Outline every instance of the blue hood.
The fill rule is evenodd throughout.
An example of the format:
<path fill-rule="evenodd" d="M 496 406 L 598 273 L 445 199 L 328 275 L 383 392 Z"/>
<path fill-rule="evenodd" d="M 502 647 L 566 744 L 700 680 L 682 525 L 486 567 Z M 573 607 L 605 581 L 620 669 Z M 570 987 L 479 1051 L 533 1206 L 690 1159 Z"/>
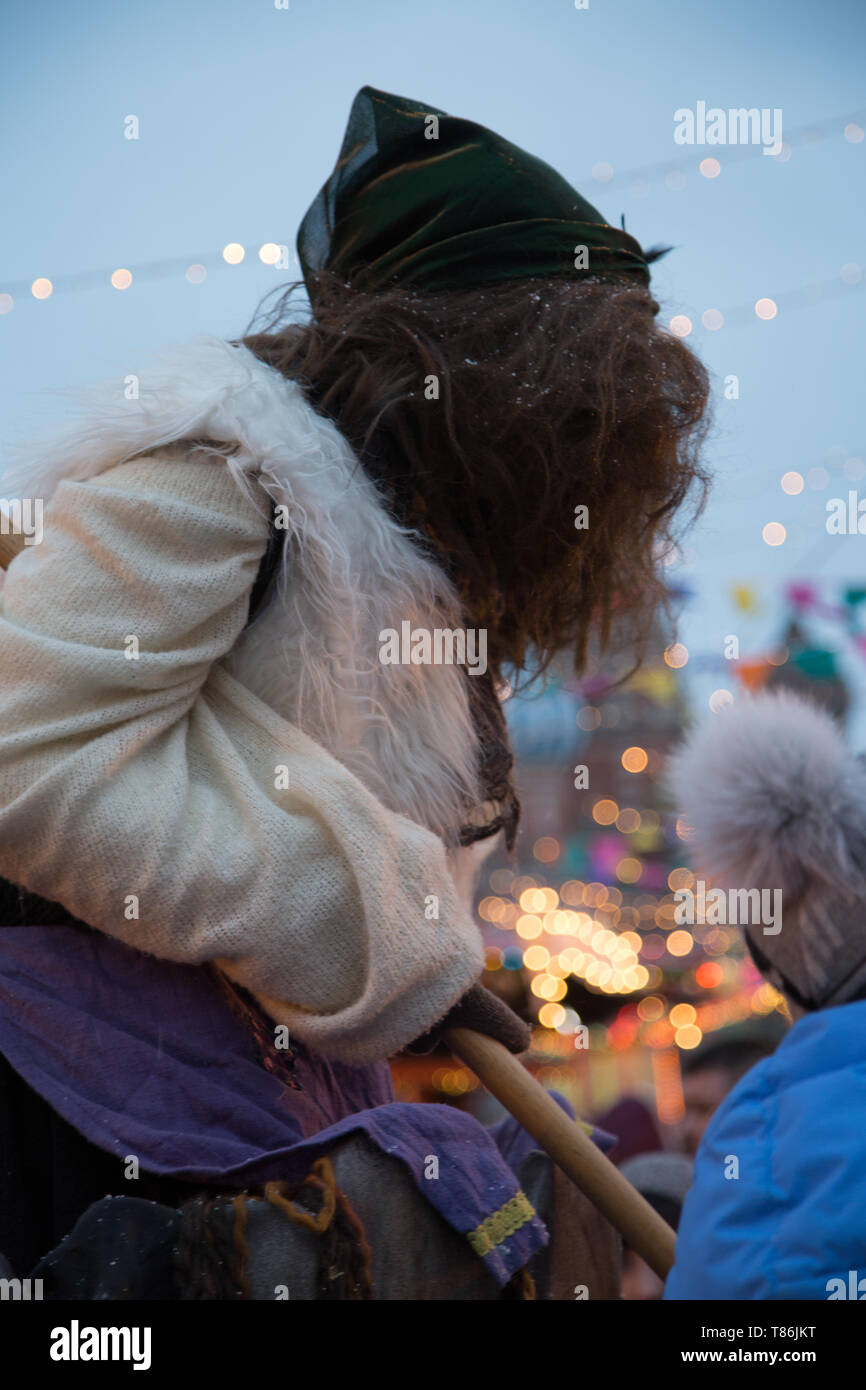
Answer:
<path fill-rule="evenodd" d="M 676 1261 L 664 1291 L 667 1299 L 827 1300 L 834 1288 L 828 1281 L 842 1279 L 848 1287 L 850 1270 L 858 1271 L 866 1298 L 866 1000 L 808 1015 L 796 1023 L 774 1054 L 748 1071 L 712 1118 L 698 1151 L 694 1183 L 684 1207 L 678 1235 Z"/>

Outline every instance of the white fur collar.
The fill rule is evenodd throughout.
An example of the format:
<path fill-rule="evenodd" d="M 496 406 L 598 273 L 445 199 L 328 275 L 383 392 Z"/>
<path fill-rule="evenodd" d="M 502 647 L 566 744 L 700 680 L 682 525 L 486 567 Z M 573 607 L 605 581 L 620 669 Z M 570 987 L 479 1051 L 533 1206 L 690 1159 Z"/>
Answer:
<path fill-rule="evenodd" d="M 209 439 L 238 448 L 226 463 L 242 488 L 256 490 L 255 475 L 274 500 L 287 506 L 291 535 L 276 595 L 227 656 L 226 669 L 283 717 L 301 728 L 352 769 L 385 804 L 447 837 L 465 819 L 464 796 L 479 801 L 476 737 L 469 711 L 465 680 L 458 666 L 385 666 L 378 661 L 379 633 L 408 619 L 415 628 L 453 628 L 460 625 L 459 603 L 445 575 L 389 516 L 375 488 L 337 428 L 316 414 L 298 386 L 248 352 L 209 334 L 169 351 L 138 377 L 138 398 L 126 400 L 129 378 L 82 392 L 83 416 L 50 440 L 22 451 L 2 479 L 6 494 L 49 499 L 59 479 L 90 477 L 132 456 L 184 438 Z"/>

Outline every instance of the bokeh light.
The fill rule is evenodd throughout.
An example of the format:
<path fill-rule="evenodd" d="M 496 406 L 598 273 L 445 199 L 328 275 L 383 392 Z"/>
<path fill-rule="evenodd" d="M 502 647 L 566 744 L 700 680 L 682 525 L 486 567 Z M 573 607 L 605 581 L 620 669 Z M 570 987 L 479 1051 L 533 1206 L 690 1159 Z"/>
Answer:
<path fill-rule="evenodd" d="M 689 657 L 688 649 L 681 643 L 678 642 L 673 644 L 664 651 L 664 660 L 667 665 L 674 669 L 679 669 L 683 667 L 687 664 Z"/>
<path fill-rule="evenodd" d="M 623 751 L 621 758 L 622 766 L 628 773 L 641 773 L 647 768 L 648 756 L 646 750 L 638 746 L 632 746 Z"/>

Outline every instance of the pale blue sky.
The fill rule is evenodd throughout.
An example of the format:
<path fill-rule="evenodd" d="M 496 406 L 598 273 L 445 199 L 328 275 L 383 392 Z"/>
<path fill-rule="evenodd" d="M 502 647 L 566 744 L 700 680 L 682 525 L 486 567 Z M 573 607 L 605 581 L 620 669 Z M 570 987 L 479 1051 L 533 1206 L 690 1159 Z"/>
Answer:
<path fill-rule="evenodd" d="M 786 577 L 864 581 L 863 537 L 827 537 L 823 503 L 855 486 L 840 470 L 845 456 L 866 457 L 866 427 L 861 400 L 866 284 L 760 323 L 753 315 L 711 334 L 699 327 L 702 310 L 737 306 L 837 278 L 843 263 L 865 264 L 866 143 L 848 144 L 838 129 L 817 143 L 796 145 L 785 163 L 757 154 L 725 164 L 725 147 L 683 149 L 673 144 L 673 112 L 703 99 L 709 106 L 782 108 L 784 132 L 866 108 L 866 7 L 857 0 L 742 0 L 684 5 L 678 0 L 593 0 L 584 12 L 567 0 L 291 0 L 287 11 L 266 0 L 140 0 L 135 4 L 6 1 L 0 19 L 4 72 L 0 111 L 5 216 L 0 231 L 0 292 L 13 292 L 16 305 L 0 319 L 0 445 L 20 439 L 64 408 L 44 391 L 135 370 L 155 348 L 205 330 L 233 337 L 243 329 L 259 297 L 278 277 L 254 255 L 264 240 L 292 244 L 299 219 L 333 165 L 353 93 L 366 82 L 483 122 L 547 159 L 646 244 L 665 240 L 678 247 L 655 272 L 663 318 L 685 312 L 698 326 L 691 338 L 715 376 L 716 424 L 707 459 L 718 475 L 713 500 L 689 543 L 692 561 L 684 573 L 699 595 L 684 613 L 681 637 L 694 650 L 720 649 L 723 636 L 737 631 L 745 651 L 772 636 L 780 620 L 777 594 Z M 62 276 L 178 257 L 180 265 L 206 257 L 210 272 L 203 285 L 188 285 L 181 270 L 118 293 L 106 285 L 64 292 Z M 590 170 L 600 160 L 623 172 L 677 159 L 687 178 L 678 192 L 656 176 L 640 197 L 627 181 L 593 184 Z M 778 488 L 783 472 L 824 466 L 831 472 L 827 488 L 788 498 Z M 748 622 L 733 612 L 729 586 L 751 579 L 762 591 L 763 613 Z M 862 704 L 854 733 L 866 744 L 866 660 L 847 656 Z M 235 269 L 211 261 L 230 240 L 249 248 L 245 263 Z M 788 526 L 789 542 L 772 551 L 760 539 L 768 520 Z M 37 275 L 59 280 L 54 297 L 37 303 L 26 288 Z M 740 400 L 724 401 L 719 387 L 727 372 L 740 377 Z M 723 172 L 712 181 L 698 175 L 698 160 L 717 155 Z M 140 118 L 141 139 L 123 139 L 123 120 L 130 113 Z M 693 682 L 701 703 L 718 681 L 703 676 Z"/>

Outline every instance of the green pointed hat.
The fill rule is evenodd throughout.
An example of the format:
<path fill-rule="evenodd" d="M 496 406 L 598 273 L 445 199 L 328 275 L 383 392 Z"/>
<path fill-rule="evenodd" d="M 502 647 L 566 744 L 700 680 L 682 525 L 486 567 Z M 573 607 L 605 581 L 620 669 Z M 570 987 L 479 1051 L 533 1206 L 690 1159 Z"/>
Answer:
<path fill-rule="evenodd" d="M 376 290 L 398 282 L 434 292 L 532 276 L 627 276 L 646 286 L 649 282 L 649 261 L 656 253 L 644 253 L 636 239 L 605 221 L 599 212 L 550 166 L 482 126 L 365 86 L 354 99 L 337 165 L 303 219 L 296 242 L 304 279 L 312 299 L 318 271 L 332 271 L 359 290 Z"/>

